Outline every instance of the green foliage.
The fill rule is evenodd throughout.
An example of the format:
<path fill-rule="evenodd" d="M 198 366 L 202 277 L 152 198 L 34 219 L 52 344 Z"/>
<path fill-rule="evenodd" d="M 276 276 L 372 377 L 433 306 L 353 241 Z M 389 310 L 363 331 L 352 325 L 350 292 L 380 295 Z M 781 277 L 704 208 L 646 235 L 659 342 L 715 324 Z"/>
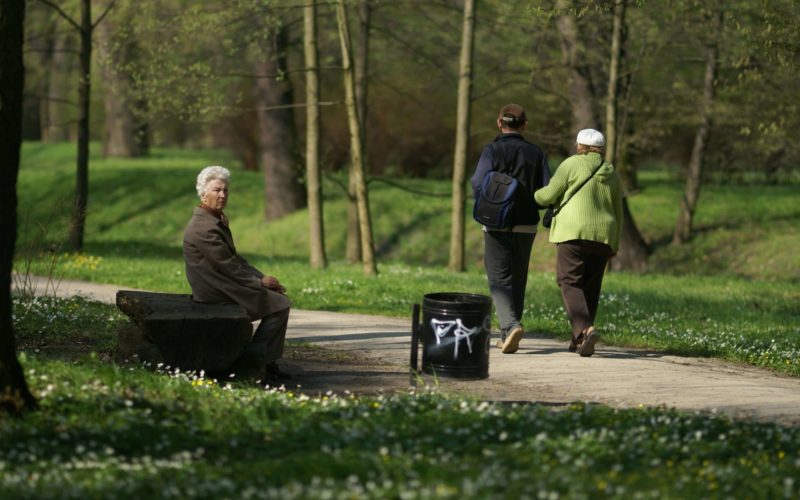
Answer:
<path fill-rule="evenodd" d="M 725 418 L 660 409 L 615 410 L 600 406 L 573 404 L 558 409 L 532 404 L 488 403 L 449 397 L 426 391 L 366 398 L 330 394 L 311 397 L 291 391 L 235 388 L 190 374 L 153 372 L 90 361 L 74 364 L 23 357 L 29 384 L 40 399 L 41 410 L 18 420 L 0 419 L 0 496 L 18 498 L 175 497 L 384 498 L 442 498 L 502 496 L 512 498 L 545 496 L 629 498 L 635 496 L 683 498 L 725 496 L 792 498 L 800 494 L 797 473 L 800 462 L 800 429 L 769 424 L 730 421 Z"/>
<path fill-rule="evenodd" d="M 799 125 L 794 90 L 800 54 L 797 34 L 798 14 L 794 0 L 711 2 L 692 0 L 627 1 L 627 32 L 622 72 L 621 149 L 631 170 L 650 158 L 668 159 L 678 173 L 687 162 L 699 115 L 707 25 L 705 16 L 716 4 L 724 8 L 725 22 L 721 43 L 719 79 L 708 153 L 711 174 L 728 181 L 748 182 L 752 177 L 777 183 L 797 179 L 800 154 L 792 135 Z M 241 143 L 254 140 L 253 65 L 262 55 L 272 33 L 281 23 L 289 29 L 288 74 L 258 76 L 290 79 L 295 89 L 303 87 L 302 53 L 299 49 L 301 2 L 246 0 L 218 3 L 193 0 L 119 1 L 102 24 L 112 26 L 108 57 L 98 62 L 128 81 L 122 95 L 131 100 L 138 113 L 147 115 L 155 143 L 174 145 L 188 141 L 223 143 L 252 154 L 254 146 Z M 457 54 L 462 12 L 453 2 L 373 2 L 369 65 L 368 154 L 373 172 L 448 178 L 455 121 L 453 107 L 457 86 Z M 484 0 L 477 9 L 472 119 L 471 158 L 495 132 L 496 111 L 506 102 L 519 102 L 529 110 L 529 136 L 551 154 L 568 154 L 572 141 L 568 79 L 555 22 L 559 13 L 551 0 Z M 594 112 L 602 119 L 607 85 L 612 12 L 616 2 L 567 2 L 585 47 L 579 55 L 580 70 L 591 82 Z M 71 65 L 50 65 L 52 40 L 70 31 L 46 4 L 29 3 L 26 96 L 43 96 L 53 70 L 65 86 L 77 81 L 74 56 Z M 319 7 L 319 40 L 323 102 L 342 103 L 339 48 L 331 2 Z M 323 108 L 323 163 L 335 171 L 346 166 L 348 143 L 343 105 Z M 39 117 L 47 102 L 39 99 L 26 99 L 26 138 L 39 137 Z M 100 74 L 93 75 L 94 103 L 100 104 L 104 80 Z M 75 17 L 78 3 L 69 1 L 62 7 Z M 93 137 L 102 137 L 101 120 L 94 120 Z M 301 92 L 295 92 L 295 105 L 302 105 Z M 302 130 L 302 110 L 298 109 L 298 130 Z M 100 119 L 102 106 L 93 105 L 95 111 Z"/>
<path fill-rule="evenodd" d="M 116 6 L 108 20 L 116 26 L 109 40 L 110 57 L 104 63 L 111 70 L 130 80 L 124 96 L 133 102 L 146 103 L 146 108 L 139 111 L 152 121 L 160 121 L 168 117 L 176 117 L 185 122 L 207 122 L 242 111 L 238 108 L 243 98 L 240 91 L 243 81 L 251 82 L 254 76 L 248 63 L 252 54 L 260 55 L 259 44 L 269 43 L 269 36 L 280 22 L 273 0 L 237 0 L 220 4 L 190 0 L 168 1 L 161 0 L 144 3 L 125 1 Z M 257 75 L 273 78 L 277 75 Z"/>

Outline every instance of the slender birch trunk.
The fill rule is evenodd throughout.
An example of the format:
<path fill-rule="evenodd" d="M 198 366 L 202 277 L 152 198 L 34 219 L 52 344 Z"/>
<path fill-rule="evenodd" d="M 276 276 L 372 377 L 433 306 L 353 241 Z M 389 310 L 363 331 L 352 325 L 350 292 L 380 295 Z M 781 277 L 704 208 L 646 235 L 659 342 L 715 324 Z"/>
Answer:
<path fill-rule="evenodd" d="M 309 221 L 310 264 L 313 269 L 321 269 L 327 266 L 324 238 L 323 203 L 319 158 L 320 127 L 318 50 L 316 34 L 316 0 L 311 0 L 304 6 L 304 51 L 306 71 L 306 175 Z"/>
<path fill-rule="evenodd" d="M 362 135 L 362 143 L 365 165 L 367 162 L 367 145 L 366 141 L 367 121 L 367 82 L 370 26 L 371 18 L 371 7 L 370 0 L 359 0 L 359 29 L 357 35 L 354 64 L 355 78 L 355 95 Z M 355 191 L 356 187 L 351 164 L 349 173 L 348 192 L 347 221 L 346 258 L 351 263 L 360 262 L 362 258 L 360 239 L 360 230 L 358 218 L 358 211 Z"/>
<path fill-rule="evenodd" d="M 475 0 L 464 0 L 463 21 L 459 74 L 456 135 L 454 158 L 452 188 L 451 229 L 449 268 L 454 271 L 460 272 L 464 271 L 465 221 L 464 209 L 466 197 L 466 164 L 469 141 L 474 42 L 475 12 Z"/>
<path fill-rule="evenodd" d="M 337 0 L 336 12 L 342 55 L 346 104 L 351 140 L 351 159 L 357 199 L 364 273 L 368 275 L 377 275 L 377 268 L 374 257 L 374 247 L 363 157 L 362 137 L 355 97 L 355 81 L 352 63 L 352 52 L 345 0 Z"/>

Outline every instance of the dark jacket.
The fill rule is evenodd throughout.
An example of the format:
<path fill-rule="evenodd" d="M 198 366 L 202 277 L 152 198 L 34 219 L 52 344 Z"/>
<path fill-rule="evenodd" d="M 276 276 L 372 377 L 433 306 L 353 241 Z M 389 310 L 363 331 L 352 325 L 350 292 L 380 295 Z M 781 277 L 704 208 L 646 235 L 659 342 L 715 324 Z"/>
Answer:
<path fill-rule="evenodd" d="M 484 148 L 471 181 L 474 196 L 477 198 L 480 187 L 486 174 L 492 169 L 512 176 L 518 180 L 521 185 L 517 192 L 514 206 L 513 225 L 536 225 L 540 219 L 539 212 L 543 207 L 537 205 L 533 197 L 533 192 L 548 184 L 550 176 L 550 171 L 546 156 L 539 146 L 525 140 L 520 133 L 505 133 L 498 136 Z"/>
<path fill-rule="evenodd" d="M 230 230 L 223 222 L 202 208 L 195 207 L 192 217 L 185 230 L 183 242 L 186 276 L 192 290 L 193 299 L 198 302 L 209 303 L 236 303 L 242 306 L 253 321 L 275 312 L 288 308 L 291 304 L 288 297 L 264 288 L 261 283 L 262 273 L 250 265 L 244 258 L 237 254 Z"/>

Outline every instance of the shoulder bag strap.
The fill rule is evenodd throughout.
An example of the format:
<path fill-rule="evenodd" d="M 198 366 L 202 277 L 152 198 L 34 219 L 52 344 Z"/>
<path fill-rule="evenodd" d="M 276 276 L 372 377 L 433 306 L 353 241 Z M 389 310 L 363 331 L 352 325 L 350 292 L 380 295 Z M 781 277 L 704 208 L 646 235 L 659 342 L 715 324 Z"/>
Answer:
<path fill-rule="evenodd" d="M 589 177 L 581 183 L 581 184 L 570 196 L 570 197 L 557 207 L 553 212 L 553 216 L 557 215 L 561 210 L 582 187 L 597 173 L 604 163 L 604 161 L 601 156 L 601 163 L 597 166 Z"/>

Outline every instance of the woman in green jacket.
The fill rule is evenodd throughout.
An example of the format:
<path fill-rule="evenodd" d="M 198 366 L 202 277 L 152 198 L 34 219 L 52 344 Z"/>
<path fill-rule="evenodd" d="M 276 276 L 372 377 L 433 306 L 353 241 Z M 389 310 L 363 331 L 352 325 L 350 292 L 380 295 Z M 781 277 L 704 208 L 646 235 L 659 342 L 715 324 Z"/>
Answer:
<path fill-rule="evenodd" d="M 603 161 L 605 138 L 598 130 L 585 129 L 578 132 L 576 153 L 561 163 L 547 186 L 536 191 L 534 195 L 536 202 L 542 206 L 553 205 L 561 208 L 553 219 L 548 241 L 557 244 L 557 280 L 572 328 L 572 340 L 569 350 L 587 358 L 595 353 L 595 345 L 600 336 L 594 326 L 604 272 L 608 262 L 618 251 L 622 224 L 622 195 L 620 182 L 613 166 Z"/>

